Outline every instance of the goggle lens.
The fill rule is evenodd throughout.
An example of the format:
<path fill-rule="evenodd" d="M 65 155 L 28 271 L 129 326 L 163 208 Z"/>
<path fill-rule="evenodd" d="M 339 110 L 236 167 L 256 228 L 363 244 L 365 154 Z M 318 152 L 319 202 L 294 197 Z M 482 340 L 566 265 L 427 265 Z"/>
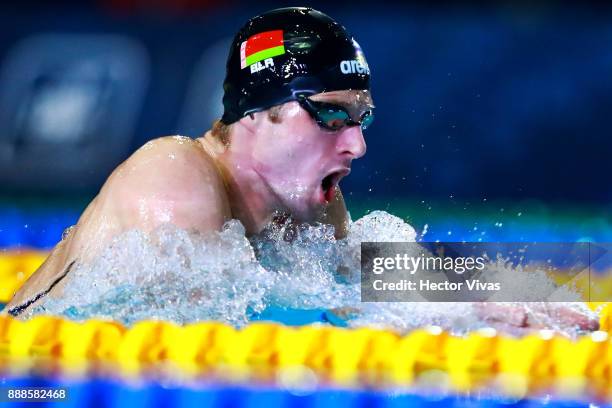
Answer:
<path fill-rule="evenodd" d="M 336 110 L 328 108 L 324 108 L 324 109 L 317 111 L 317 115 L 319 116 L 320 120 L 326 124 L 328 128 L 335 130 L 339 130 L 347 124 L 347 121 L 352 121 L 350 117 L 346 111 L 342 110 Z"/>
<path fill-rule="evenodd" d="M 339 105 L 323 102 L 314 101 L 302 96 L 298 101 L 303 108 L 307 110 L 310 114 L 320 126 L 326 129 L 336 131 L 341 129 L 345 126 L 360 126 L 362 130 L 367 129 L 373 121 L 374 117 L 373 111 L 370 110 L 363 113 L 361 117 L 360 121 L 353 120 L 345 108 Z"/>
<path fill-rule="evenodd" d="M 361 126 L 362 130 L 366 130 L 372 123 L 374 120 L 374 114 L 370 111 L 368 111 L 363 114 L 361 121 Z"/>

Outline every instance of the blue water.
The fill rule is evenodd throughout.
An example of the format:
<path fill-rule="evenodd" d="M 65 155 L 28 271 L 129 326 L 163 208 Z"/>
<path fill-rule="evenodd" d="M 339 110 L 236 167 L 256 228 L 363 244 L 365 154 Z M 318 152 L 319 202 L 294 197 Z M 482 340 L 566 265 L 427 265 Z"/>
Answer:
<path fill-rule="evenodd" d="M 39 387 L 61 389 L 67 390 L 67 399 L 49 403 L 36 403 L 36 406 L 54 406 L 66 408 L 79 407 L 105 407 L 128 408 L 155 407 L 196 407 L 200 408 L 231 407 L 259 408 L 264 407 L 343 408 L 362 407 L 437 407 L 465 408 L 474 407 L 506 408 L 515 407 L 528 408 L 535 407 L 564 408 L 611 407 L 607 404 L 592 405 L 587 402 L 573 401 L 556 401 L 546 397 L 539 399 L 534 398 L 514 399 L 486 396 L 434 395 L 416 394 L 405 391 L 384 392 L 380 391 L 324 388 L 306 391 L 272 388 L 268 386 L 251 387 L 222 384 L 213 384 L 200 388 L 189 388 L 147 383 L 134 387 L 116 381 L 95 379 L 80 381 L 67 381 L 36 377 L 4 379 L 2 386 L 2 391 L 11 388 Z M 0 403 L 4 406 L 30 406 L 31 403 Z"/>

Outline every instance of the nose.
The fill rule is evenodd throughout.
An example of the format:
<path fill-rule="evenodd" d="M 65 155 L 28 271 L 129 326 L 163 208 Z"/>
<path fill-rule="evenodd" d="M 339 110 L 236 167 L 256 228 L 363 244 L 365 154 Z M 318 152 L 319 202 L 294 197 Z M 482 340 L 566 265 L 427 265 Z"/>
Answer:
<path fill-rule="evenodd" d="M 359 126 L 347 126 L 340 132 L 337 143 L 338 150 L 343 154 L 349 154 L 354 159 L 362 157 L 366 152 L 366 144 L 361 127 Z"/>

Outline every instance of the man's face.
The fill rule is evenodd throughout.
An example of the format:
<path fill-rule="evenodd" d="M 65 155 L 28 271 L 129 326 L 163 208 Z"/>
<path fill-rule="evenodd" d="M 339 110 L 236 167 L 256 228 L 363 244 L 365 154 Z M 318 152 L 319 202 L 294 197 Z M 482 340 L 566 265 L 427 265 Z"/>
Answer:
<path fill-rule="evenodd" d="M 282 107 L 278 124 L 267 119 L 258 127 L 256 140 L 251 151 L 255 170 L 273 193 L 275 204 L 290 212 L 299 221 L 312 221 L 321 215 L 327 204 L 333 199 L 338 182 L 350 172 L 351 161 L 366 154 L 366 146 L 360 126 L 344 126 L 339 130 L 333 131 L 322 128 L 298 102 L 289 102 Z M 336 91 L 310 96 L 311 101 L 331 103 L 345 107 L 354 120 L 360 120 L 362 113 L 372 109 L 373 105 L 368 91 Z"/>

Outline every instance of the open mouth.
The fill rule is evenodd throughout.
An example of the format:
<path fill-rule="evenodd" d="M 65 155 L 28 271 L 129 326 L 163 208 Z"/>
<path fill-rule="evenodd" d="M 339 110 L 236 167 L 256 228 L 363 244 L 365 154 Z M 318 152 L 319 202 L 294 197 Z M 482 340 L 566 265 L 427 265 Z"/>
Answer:
<path fill-rule="evenodd" d="M 349 170 L 343 170 L 341 171 L 336 171 L 331 173 L 322 179 L 321 186 L 325 200 L 328 203 L 332 201 L 334 197 L 335 193 L 335 188 L 338 184 L 342 177 L 348 174 Z"/>

